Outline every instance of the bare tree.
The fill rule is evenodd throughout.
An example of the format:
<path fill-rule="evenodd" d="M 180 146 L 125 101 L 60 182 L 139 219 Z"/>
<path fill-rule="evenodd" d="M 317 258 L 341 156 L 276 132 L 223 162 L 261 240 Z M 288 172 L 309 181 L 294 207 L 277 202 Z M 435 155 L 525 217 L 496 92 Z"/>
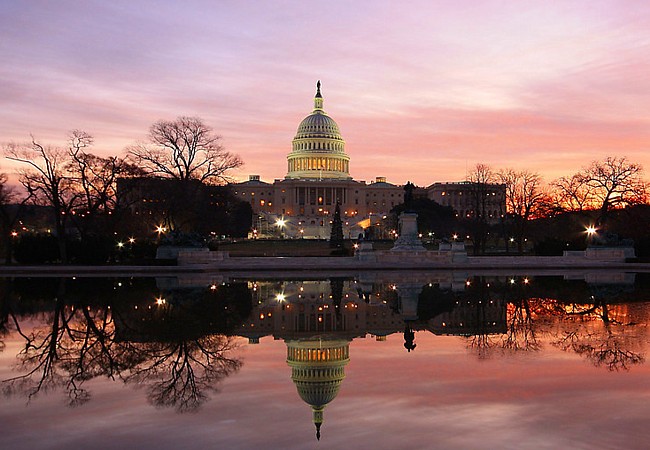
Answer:
<path fill-rule="evenodd" d="M 121 200 L 118 196 L 117 181 L 121 178 L 126 178 L 141 175 L 145 172 L 137 166 L 130 163 L 124 158 L 114 156 L 100 157 L 87 152 L 86 149 L 92 145 L 94 139 L 88 133 L 78 130 L 72 130 L 69 139 L 69 151 L 70 157 L 69 170 L 76 181 L 80 192 L 80 200 L 77 211 L 72 211 L 74 221 L 82 236 L 87 234 L 91 230 L 97 231 L 98 227 L 106 231 L 112 231 L 112 225 L 117 219 L 117 211 L 121 206 Z"/>
<path fill-rule="evenodd" d="M 490 185 L 495 183 L 496 179 L 495 175 L 490 166 L 478 163 L 468 175 L 468 181 L 470 182 L 469 197 L 471 212 L 471 227 L 473 242 L 474 254 L 484 253 L 488 234 L 488 194 L 490 190 Z"/>
<path fill-rule="evenodd" d="M 578 179 L 592 191 L 599 210 L 598 224 L 605 224 L 608 212 L 612 208 L 647 202 L 647 183 L 641 178 L 643 170 L 641 165 L 628 161 L 626 157 L 608 157 L 601 161 L 593 161 L 591 165 L 581 170 L 578 175 Z"/>
<path fill-rule="evenodd" d="M 570 177 L 561 177 L 550 184 L 553 189 L 553 194 L 557 208 L 563 210 L 578 211 L 582 211 L 589 208 L 592 204 L 594 200 L 594 196 L 593 189 L 583 181 L 582 177 L 578 174 L 575 174 Z"/>
<path fill-rule="evenodd" d="M 30 199 L 29 195 L 23 197 L 19 201 L 19 197 L 13 188 L 8 185 L 8 178 L 6 174 L 0 172 L 0 232 L 2 235 L 1 241 L 5 252 L 5 263 L 10 264 L 12 259 L 14 235 L 11 233 L 23 210 L 24 206 Z"/>
<path fill-rule="evenodd" d="M 228 180 L 227 172 L 244 164 L 240 157 L 224 150 L 219 143 L 220 137 L 214 134 L 212 129 L 208 126 L 198 117 L 179 117 L 173 121 L 162 120 L 153 124 L 149 131 L 149 144 L 138 144 L 129 148 L 128 152 L 140 165 L 150 175 L 181 180 L 198 180 L 203 183 L 214 184 L 219 184 Z"/>
<path fill-rule="evenodd" d="M 77 206 L 79 198 L 78 191 L 75 186 L 75 181 L 69 170 L 70 157 L 68 150 L 57 147 L 46 146 L 37 142 L 32 135 L 31 142 L 21 145 L 12 143 L 7 146 L 7 158 L 24 164 L 28 167 L 20 172 L 20 181 L 27 191 L 33 201 L 37 204 L 51 207 L 54 220 L 60 255 L 62 262 L 67 262 L 66 236 L 66 227 L 70 213 Z"/>
<path fill-rule="evenodd" d="M 498 172 L 497 179 L 506 187 L 506 208 L 513 220 L 515 228 L 515 235 L 517 240 L 518 250 L 521 254 L 524 249 L 524 242 L 528 221 L 536 216 L 545 198 L 545 194 L 542 188 L 542 179 L 540 175 L 526 170 L 521 171 L 517 171 L 513 169 L 505 169 Z"/>

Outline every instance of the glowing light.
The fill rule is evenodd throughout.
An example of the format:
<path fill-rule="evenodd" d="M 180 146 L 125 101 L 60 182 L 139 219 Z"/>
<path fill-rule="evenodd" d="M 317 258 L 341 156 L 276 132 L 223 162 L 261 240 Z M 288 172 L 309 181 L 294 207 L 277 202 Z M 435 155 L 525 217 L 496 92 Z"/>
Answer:
<path fill-rule="evenodd" d="M 453 234 L 452 238 L 455 240 L 459 239 L 458 238 L 458 234 Z"/>
<path fill-rule="evenodd" d="M 166 300 L 164 299 L 165 298 L 160 297 L 156 298 L 156 305 L 160 305 L 158 306 L 164 305 L 166 304 Z"/>
<path fill-rule="evenodd" d="M 278 293 L 276 296 L 276 301 L 281 302 L 285 302 L 286 300 L 286 298 L 284 294 L 282 293 Z"/>
<path fill-rule="evenodd" d="M 513 278 L 511 279 L 510 280 L 510 284 L 515 284 L 515 279 Z"/>
<path fill-rule="evenodd" d="M 117 245 L 118 248 L 123 248 L 124 244 L 123 242 L 118 242 Z"/>
<path fill-rule="evenodd" d="M 528 278 L 524 278 L 523 281 L 524 284 L 529 284 L 529 280 Z"/>
<path fill-rule="evenodd" d="M 278 219 L 275 224 L 277 226 L 281 228 L 285 226 L 286 225 L 286 221 L 283 219 Z"/>
<path fill-rule="evenodd" d="M 160 225 L 158 226 L 157 226 L 155 231 L 159 234 L 159 235 L 167 231 L 166 227 Z"/>
<path fill-rule="evenodd" d="M 131 244 L 135 243 L 135 239 L 134 237 L 130 237 L 128 240 L 130 244 Z"/>
<path fill-rule="evenodd" d="M 15 231 L 12 231 L 11 234 L 12 237 L 17 237 L 18 235 L 19 234 Z"/>
<path fill-rule="evenodd" d="M 586 228 L 586 232 L 590 235 L 593 235 L 597 230 L 595 226 L 591 225 Z"/>

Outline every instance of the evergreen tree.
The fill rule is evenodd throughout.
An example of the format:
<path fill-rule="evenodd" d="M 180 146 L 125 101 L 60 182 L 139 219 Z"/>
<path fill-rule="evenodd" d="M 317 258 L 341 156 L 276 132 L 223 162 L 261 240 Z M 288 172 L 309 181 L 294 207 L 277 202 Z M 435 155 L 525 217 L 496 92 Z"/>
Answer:
<path fill-rule="evenodd" d="M 340 206 L 337 202 L 336 206 L 334 216 L 332 223 L 330 238 L 330 248 L 342 248 L 344 239 L 342 222 L 340 212 Z"/>

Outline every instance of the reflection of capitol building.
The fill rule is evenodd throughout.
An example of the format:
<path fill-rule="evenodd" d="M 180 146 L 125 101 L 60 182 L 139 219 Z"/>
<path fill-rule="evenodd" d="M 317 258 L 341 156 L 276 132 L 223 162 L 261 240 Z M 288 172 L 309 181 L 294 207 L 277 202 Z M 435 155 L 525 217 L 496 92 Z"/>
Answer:
<path fill-rule="evenodd" d="M 341 339 L 351 340 L 369 335 L 381 341 L 390 335 L 403 332 L 406 319 L 414 330 L 426 330 L 438 335 L 460 335 L 504 333 L 506 325 L 506 300 L 498 296 L 486 299 L 478 298 L 471 294 L 444 289 L 440 290 L 411 283 L 393 284 L 369 284 L 348 280 L 336 281 L 250 282 L 249 286 L 253 293 L 253 311 L 249 318 L 241 325 L 237 334 L 247 337 L 250 343 L 256 343 L 265 335 L 288 341 L 305 339 L 315 335 L 334 335 Z M 431 297 L 432 290 L 443 293 L 444 298 Z M 428 306 L 434 307 L 418 312 L 420 308 Z"/>
<path fill-rule="evenodd" d="M 349 361 L 349 340 L 327 340 L 319 337 L 306 340 L 287 341 L 287 362 L 292 371 L 291 377 L 302 400 L 312 407 L 313 419 L 316 429 L 316 437 L 320 440 L 320 429 L 323 422 L 323 411 L 326 405 L 332 401 L 338 394 L 341 383 L 345 376 L 344 368 Z"/>
<path fill-rule="evenodd" d="M 337 123 L 323 110 L 323 99 L 318 81 L 313 111 L 300 123 L 292 143 L 292 149 L 287 158 L 287 173 L 284 179 L 277 179 L 272 183 L 262 182 L 259 175 L 251 175 L 248 181 L 232 185 L 234 192 L 240 199 L 250 203 L 256 218 L 253 225 L 255 236 L 266 236 L 278 233 L 284 236 L 311 238 L 329 238 L 331 226 L 330 222 L 338 202 L 340 207 L 345 237 L 356 238 L 361 231 L 369 226 L 382 237 L 385 232 L 383 218 L 396 206 L 404 202 L 404 186 L 387 183 L 385 177 L 376 177 L 375 182 L 355 181 L 350 174 L 350 158 L 345 150 L 345 143 Z M 421 193 L 443 205 L 451 206 L 459 217 L 473 217 L 476 208 L 469 202 L 476 189 L 472 183 L 435 183 Z M 490 220 L 496 220 L 505 210 L 505 191 L 503 185 L 489 185 L 488 210 Z"/>
<path fill-rule="evenodd" d="M 451 288 L 440 290 L 447 296 L 445 302 L 441 299 L 421 298 L 422 286 L 417 283 L 392 284 L 388 283 L 362 283 L 351 280 L 335 279 L 330 281 L 249 282 L 249 286 L 253 293 L 253 310 L 247 321 L 242 324 L 237 334 L 248 338 L 250 343 L 257 343 L 264 335 L 284 340 L 287 346 L 287 362 L 291 369 L 291 376 L 301 399 L 311 407 L 318 438 L 323 420 L 323 410 L 337 395 L 345 375 L 344 370 L 349 361 L 349 344 L 353 339 L 374 336 L 377 341 L 384 341 L 391 334 L 407 337 L 406 329 L 415 331 L 424 330 L 440 335 L 453 335 L 466 336 L 473 333 L 502 333 L 505 329 L 505 301 L 498 300 L 483 302 L 479 300 L 461 301 L 463 293 L 453 293 Z M 419 301 L 426 303 L 440 303 L 425 317 L 417 317 Z"/>

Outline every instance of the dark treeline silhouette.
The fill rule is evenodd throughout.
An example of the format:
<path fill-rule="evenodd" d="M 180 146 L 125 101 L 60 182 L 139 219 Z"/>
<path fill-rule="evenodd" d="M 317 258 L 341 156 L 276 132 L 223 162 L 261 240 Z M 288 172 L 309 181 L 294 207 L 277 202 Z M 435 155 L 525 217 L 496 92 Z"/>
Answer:
<path fill-rule="evenodd" d="M 85 131 L 74 130 L 69 133 L 66 147 L 49 146 L 33 137 L 28 143 L 8 143 L 4 149 L 7 158 L 20 163 L 19 180 L 23 187 L 24 195 L 7 187 L 7 176 L 0 174 L 0 229 L 4 238 L 0 240 L 7 263 L 11 261 L 13 246 L 36 235 L 43 245 L 56 244 L 56 252 L 39 261 L 34 261 L 35 256 L 23 248 L 14 255 L 19 262 L 55 262 L 100 263 L 122 259 L 147 250 L 146 242 L 157 242 L 161 230 L 201 234 L 206 240 L 212 236 L 245 236 L 250 229 L 252 212 L 249 204 L 237 200 L 226 185 L 229 171 L 242 165 L 241 158 L 224 150 L 218 143 L 219 137 L 198 118 L 179 117 L 174 121 L 158 121 L 149 129 L 149 141 L 128 147 L 126 157 L 113 156 L 101 157 L 91 153 L 95 139 Z M 42 217 L 29 216 L 21 206 L 42 207 Z M 96 248 L 94 260 L 86 255 Z"/>

